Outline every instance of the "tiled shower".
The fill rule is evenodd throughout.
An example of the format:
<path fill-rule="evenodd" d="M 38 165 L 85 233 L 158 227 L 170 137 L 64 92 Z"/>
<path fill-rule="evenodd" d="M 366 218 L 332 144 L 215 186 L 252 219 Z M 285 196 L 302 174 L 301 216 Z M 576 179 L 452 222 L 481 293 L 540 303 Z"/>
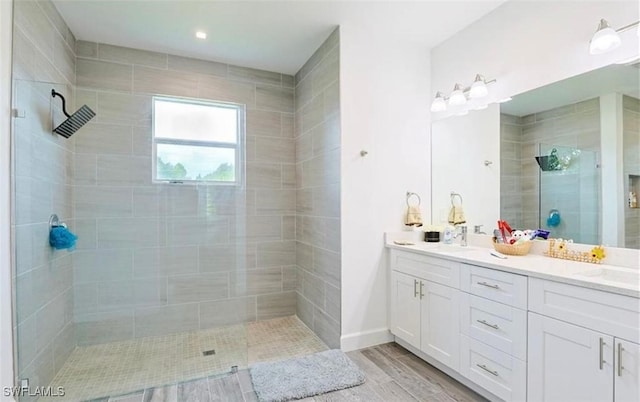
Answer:
<path fill-rule="evenodd" d="M 239 328 L 248 334 L 245 324 L 296 316 L 328 347 L 340 346 L 340 211 L 339 36 L 336 28 L 295 76 L 76 39 L 50 1 L 16 1 L 14 31 L 14 109 L 13 148 L 15 269 L 14 278 L 17 379 L 28 378 L 32 386 L 48 386 L 78 348 L 120 345 L 151 337 L 157 339 L 222 328 Z M 152 96 L 158 95 L 238 103 L 246 108 L 246 135 L 242 140 L 241 185 L 224 185 L 159 183 L 152 180 Z M 50 97 L 52 87 L 67 97 L 73 110 L 86 103 L 97 116 L 68 140 L 51 133 L 52 126 L 63 118 L 59 102 Z M 55 212 L 79 238 L 74 251 L 53 251 L 48 244 L 49 216 Z M 237 365 L 247 365 L 247 353 L 243 354 Z"/>

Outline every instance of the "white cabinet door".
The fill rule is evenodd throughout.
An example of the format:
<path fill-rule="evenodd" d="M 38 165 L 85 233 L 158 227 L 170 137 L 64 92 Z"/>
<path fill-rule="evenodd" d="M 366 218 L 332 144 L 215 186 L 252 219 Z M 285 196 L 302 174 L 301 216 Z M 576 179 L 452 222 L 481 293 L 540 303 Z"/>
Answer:
<path fill-rule="evenodd" d="M 602 402 L 613 401 L 613 388 L 614 350 L 613 337 L 560 321 L 532 313 L 528 313 L 528 401 L 535 402 Z"/>
<path fill-rule="evenodd" d="M 635 343 L 615 338 L 615 389 L 614 393 L 616 402 L 635 402 L 640 401 L 640 345 Z"/>
<path fill-rule="evenodd" d="M 460 351 L 459 340 L 459 290 L 435 283 L 422 280 L 420 294 L 422 304 L 421 309 L 421 350 L 436 359 L 457 371 L 459 367 L 459 355 Z"/>
<path fill-rule="evenodd" d="M 416 348 L 420 348 L 420 296 L 419 292 L 420 284 L 419 280 L 411 276 L 395 271 L 391 271 L 391 313 L 390 320 L 392 333 Z"/>

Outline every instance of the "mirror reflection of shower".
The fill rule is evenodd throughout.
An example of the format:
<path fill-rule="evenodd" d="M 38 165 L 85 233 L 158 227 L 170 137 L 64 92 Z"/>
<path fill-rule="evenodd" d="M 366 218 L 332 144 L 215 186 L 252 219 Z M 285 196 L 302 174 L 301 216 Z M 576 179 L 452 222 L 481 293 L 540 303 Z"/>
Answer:
<path fill-rule="evenodd" d="M 539 227 L 551 231 L 553 237 L 573 240 L 580 243 L 597 244 L 599 240 L 600 204 L 600 172 L 598 168 L 598 153 L 594 151 L 577 149 L 579 148 L 540 143 L 538 147 L 538 153 L 536 159 L 540 167 L 537 171 L 539 184 L 538 203 Z"/>

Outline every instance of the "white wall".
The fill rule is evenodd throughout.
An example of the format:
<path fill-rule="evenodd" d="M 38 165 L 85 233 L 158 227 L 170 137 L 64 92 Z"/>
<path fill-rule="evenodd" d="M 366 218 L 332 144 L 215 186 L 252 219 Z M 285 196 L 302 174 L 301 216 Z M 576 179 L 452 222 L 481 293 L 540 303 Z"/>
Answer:
<path fill-rule="evenodd" d="M 1 387 L 13 385 L 13 354 L 11 301 L 11 262 L 10 231 L 10 153 L 11 71 L 12 59 L 11 55 L 12 41 L 12 1 L 0 1 L 0 55 L 0 86 L 1 90 L 0 95 L 0 393 L 0 400 L 9 402 L 12 398 L 4 396 Z"/>
<path fill-rule="evenodd" d="M 371 38 L 371 31 L 346 24 L 341 26 L 341 68 L 340 83 L 342 131 L 341 183 L 342 299 L 342 348 L 347 350 L 387 341 L 387 275 L 383 235 L 385 231 L 403 231 L 403 215 L 406 210 L 405 195 L 407 191 L 416 192 L 422 197 L 422 213 L 426 220 L 429 216 L 430 166 L 429 132 L 430 128 L 429 109 L 429 61 L 428 50 L 417 46 Z M 360 150 L 367 150 L 368 156 L 360 157 Z"/>
<path fill-rule="evenodd" d="M 625 187 L 624 176 L 623 127 L 623 99 L 620 93 L 611 93 L 600 97 L 600 120 L 601 166 L 601 181 L 602 185 L 601 196 L 601 207 L 602 211 L 601 222 L 601 238 L 604 245 L 619 247 L 625 247 L 625 204 L 627 200 L 626 192 L 622 191 Z"/>
<path fill-rule="evenodd" d="M 525 1 L 513 0 L 504 4 L 483 18 L 461 31 L 432 50 L 431 81 L 432 95 L 437 91 L 450 92 L 455 82 L 469 84 L 478 72 L 489 78 L 497 78 L 498 82 L 490 86 L 492 99 L 497 100 L 598 68 L 637 55 L 639 51 L 639 43 L 635 28 L 622 34 L 623 46 L 610 53 L 596 56 L 590 55 L 588 50 L 589 42 L 601 18 L 606 18 L 615 29 L 639 20 L 639 4 L 638 0 L 616 1 Z"/>
<path fill-rule="evenodd" d="M 457 116 L 437 121 L 432 124 L 431 138 L 432 156 L 431 196 L 432 204 L 432 221 L 436 224 L 446 224 L 451 206 L 450 192 L 455 192 L 461 195 L 469 233 L 473 230 L 473 225 L 482 225 L 485 232 L 490 232 L 500 217 L 500 108 L 498 104 L 492 104 L 487 109 L 471 112 L 464 116 Z M 485 166 L 484 161 L 491 161 L 491 165 Z M 454 201 L 458 205 L 459 199 Z"/>

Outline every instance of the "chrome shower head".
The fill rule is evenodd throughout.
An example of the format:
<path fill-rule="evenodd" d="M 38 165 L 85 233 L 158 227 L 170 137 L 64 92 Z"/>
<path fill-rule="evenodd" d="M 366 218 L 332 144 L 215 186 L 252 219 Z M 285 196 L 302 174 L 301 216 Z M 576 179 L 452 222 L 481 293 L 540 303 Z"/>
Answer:
<path fill-rule="evenodd" d="M 61 94 L 52 89 L 51 93 L 53 97 L 59 96 L 62 100 L 62 104 L 63 112 L 67 118 L 63 123 L 54 128 L 53 132 L 58 134 L 66 138 L 68 138 L 84 125 L 96 115 L 87 105 L 84 105 L 70 116 L 66 111 L 66 100 Z"/>

